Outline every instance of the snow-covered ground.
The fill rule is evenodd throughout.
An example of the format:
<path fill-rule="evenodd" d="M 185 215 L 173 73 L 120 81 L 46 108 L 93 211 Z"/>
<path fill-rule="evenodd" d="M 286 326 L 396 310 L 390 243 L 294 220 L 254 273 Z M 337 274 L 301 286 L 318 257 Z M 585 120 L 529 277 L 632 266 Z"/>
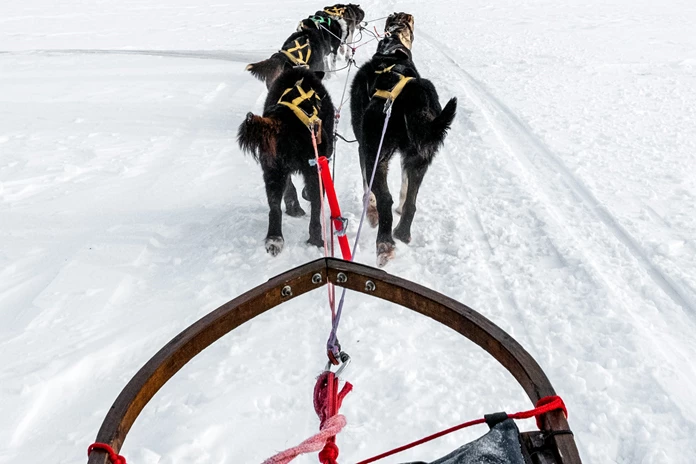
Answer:
<path fill-rule="evenodd" d="M 459 96 L 459 113 L 444 147 L 423 183 L 410 247 L 398 243 L 397 258 L 385 269 L 444 293 L 475 308 L 514 336 L 539 362 L 569 407 L 571 425 L 585 463 L 693 463 L 696 457 L 696 157 L 696 2 L 679 0 L 499 1 L 377 2 L 362 3 L 369 19 L 404 10 L 416 15 L 414 57 L 422 74 L 435 82 L 442 100 Z M 0 463 L 82 463 L 105 413 L 129 378 L 170 338 L 212 309 L 283 271 L 320 256 L 319 250 L 306 246 L 307 219 L 284 218 L 286 249 L 275 260 L 262 249 L 268 212 L 259 167 L 236 147 L 236 127 L 248 110 L 260 111 L 266 88 L 243 71 L 245 64 L 273 53 L 300 20 L 325 4 L 294 1 L 224 2 L 181 0 L 67 1 L 28 0 L 0 5 L 0 437 Z M 323 348 L 330 324 L 325 292 L 314 292 L 255 319 L 206 350 L 161 390 L 133 426 L 121 452 L 134 464 L 258 462 L 318 430 L 310 399 L 314 380 L 326 361 Z M 349 463 L 490 411 L 527 409 L 528 400 L 509 374 L 472 344 L 422 316 L 350 293 L 339 338 L 355 360 L 345 375 L 356 386 L 342 408 L 349 425 L 340 435 L 341 462 Z M 355 146 L 338 146 L 337 189 L 354 234 L 362 195 Z M 386 461 L 432 460 L 484 432 L 479 428 L 455 434 Z M 374 264 L 374 230 L 364 233 L 358 261 Z M 344 71 L 326 83 L 337 101 L 346 78 Z M 357 61 L 365 61 L 375 48 L 373 43 L 358 50 Z M 347 110 L 340 131 L 351 136 Z M 392 186 L 398 193 L 399 173 L 395 164 Z M 317 462 L 311 455 L 296 462 Z"/>

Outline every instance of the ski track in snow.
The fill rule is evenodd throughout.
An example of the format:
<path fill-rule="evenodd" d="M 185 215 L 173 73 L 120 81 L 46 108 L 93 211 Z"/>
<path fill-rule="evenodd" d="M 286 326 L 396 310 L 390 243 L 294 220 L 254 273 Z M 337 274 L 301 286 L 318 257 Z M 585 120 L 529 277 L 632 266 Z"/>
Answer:
<path fill-rule="evenodd" d="M 227 61 L 245 63 L 266 59 L 275 50 L 251 51 L 211 50 L 161 50 L 153 49 L 149 50 L 113 49 L 46 49 L 40 50 L 19 51 L 0 51 L 2 53 L 13 55 L 83 55 L 133 55 L 165 57 Z"/>
<path fill-rule="evenodd" d="M 480 256 L 479 262 L 482 268 L 487 269 L 495 291 L 506 308 L 505 313 L 517 315 L 521 326 L 524 327 L 524 320 L 521 316 L 521 310 L 513 293 L 508 287 L 503 270 L 500 263 L 493 259 L 495 253 L 495 249 L 490 240 L 491 238 L 484 228 L 480 213 L 472 203 L 470 190 L 466 188 L 452 188 L 459 198 L 458 204 L 467 209 L 465 217 L 460 219 L 467 220 L 478 243 L 477 251 Z M 451 151 L 447 150 L 444 155 L 450 172 L 455 180 L 454 185 L 465 186 L 466 182 L 456 161 L 452 159 Z M 462 123 L 461 114 L 457 124 L 463 131 L 469 131 L 473 127 Z M 455 223 L 451 227 L 456 232 L 459 228 Z M 443 216 L 447 216 L 447 212 L 443 211 Z M 510 332 L 515 334 L 515 329 Z M 525 333 L 527 339 L 529 334 Z"/>
<path fill-rule="evenodd" d="M 685 314 L 691 318 L 696 318 L 695 306 L 690 295 L 683 295 L 674 282 L 656 266 L 651 261 L 645 252 L 612 215 L 589 191 L 577 177 L 573 175 L 557 156 L 550 151 L 512 111 L 499 101 L 459 65 L 446 46 L 425 33 L 421 33 L 426 39 L 436 45 L 439 50 L 456 68 L 463 79 L 462 87 L 478 104 L 479 108 L 493 128 L 501 142 L 521 163 L 536 181 L 541 191 L 546 192 L 547 206 L 553 209 L 555 216 L 563 219 L 567 223 L 560 209 L 553 206 L 564 198 L 558 194 L 560 190 L 549 182 L 558 177 L 567 188 L 566 198 L 574 197 L 584 204 L 629 251 L 652 279 L 675 304 L 681 307 Z M 695 328 L 693 321 L 686 327 L 689 332 Z M 534 154 L 541 154 L 543 157 L 535 157 Z M 554 203 L 547 200 L 555 197 Z M 452 163 L 452 167 L 456 169 L 456 164 Z"/>
<path fill-rule="evenodd" d="M 587 188 L 563 163 L 551 150 L 542 143 L 519 118 L 461 67 L 451 54 L 446 52 L 447 46 L 425 33 L 422 33 L 425 38 L 437 46 L 440 52 L 458 69 L 461 76 L 468 85 L 464 86 L 470 93 L 476 95 L 486 108 L 489 118 L 495 118 L 495 123 L 502 139 L 512 133 L 510 145 L 531 146 L 534 153 L 540 155 L 541 161 L 527 156 L 528 150 L 512 150 L 519 155 L 520 161 L 528 167 L 539 171 L 539 177 L 559 175 L 575 196 L 583 202 L 605 225 L 616 237 L 620 242 L 630 250 L 634 257 L 645 269 L 658 286 L 677 304 L 681 306 L 691 317 L 696 317 L 696 304 L 691 297 L 682 293 L 671 280 L 656 266 L 651 261 L 635 240 L 617 221 L 612 215 L 593 195 Z M 503 117 L 495 117 L 496 113 Z"/>
<path fill-rule="evenodd" d="M 658 370 L 664 362 L 672 366 L 668 373 L 663 373 L 661 383 L 649 387 L 645 385 L 639 388 L 660 389 L 675 400 L 676 411 L 681 411 L 687 417 L 693 415 L 694 410 L 689 391 L 696 391 L 696 385 L 693 380 L 695 374 L 688 361 L 694 346 L 690 336 L 694 329 L 691 301 L 685 300 L 668 277 L 652 264 L 636 242 L 598 202 L 587 189 L 537 137 L 504 105 L 463 69 L 448 47 L 420 30 L 420 35 L 434 52 L 440 53 L 449 61 L 457 75 L 451 76 L 451 82 L 458 82 L 491 129 L 504 152 L 510 153 L 517 160 L 521 175 L 534 182 L 543 197 L 543 208 L 529 214 L 543 214 L 545 208 L 552 214 L 545 222 L 555 222 L 576 238 L 580 253 L 591 259 L 587 264 L 595 275 L 603 282 L 598 290 L 612 292 L 612 277 L 598 270 L 611 268 L 610 264 L 595 256 L 582 244 L 582 232 L 574 232 L 570 226 L 576 221 L 558 206 L 579 203 L 595 215 L 615 237 L 618 241 L 629 249 L 635 261 L 678 307 L 682 312 L 670 308 L 666 314 L 681 334 L 680 342 L 687 341 L 687 347 L 669 340 L 665 340 L 664 334 L 673 331 L 664 325 L 657 336 L 650 331 L 643 331 L 642 336 L 653 340 L 652 349 L 645 352 L 646 358 L 660 352 L 662 359 L 651 368 Z M 642 320 L 621 297 L 613 296 L 613 304 L 623 306 L 630 318 L 638 322 L 637 327 L 651 326 L 653 320 Z M 478 236 L 490 236 L 485 230 L 476 206 L 472 205 L 470 222 L 476 226 Z M 477 171 L 463 179 L 462 185 L 476 184 L 475 178 L 485 178 L 485 173 Z M 648 452 L 633 451 L 642 447 L 638 443 L 626 444 L 624 449 L 639 456 Z M 566 267 L 569 260 L 558 248 L 553 247 L 562 265 Z M 655 304 L 663 313 L 668 306 L 659 298 L 651 297 Z M 445 150 L 451 170 L 459 170 L 456 162 L 451 161 L 451 150 Z M 693 423 L 687 421 L 681 425 L 687 430 L 694 431 Z M 490 261 L 495 254 L 490 248 L 485 253 Z M 496 276 L 498 289 L 502 287 L 501 278 Z M 560 181 L 566 188 L 559 190 L 556 181 Z M 536 344 L 537 338 L 533 338 L 526 343 Z M 546 228 L 543 220 L 538 231 Z M 606 324 L 615 317 L 605 317 Z M 600 458 L 594 453 L 590 453 L 595 460 Z M 640 298 L 632 297 L 638 305 Z M 477 153 L 473 151 L 470 156 L 477 157 Z M 621 320 L 615 320 L 615 324 L 622 324 Z M 466 143 L 456 143 L 460 148 Z M 488 241 L 482 246 L 487 249 Z M 684 313 L 688 318 L 679 317 Z M 674 376 L 680 379 L 675 383 Z M 636 347 L 639 342 L 632 342 Z M 588 275 L 590 281 L 595 280 Z"/>

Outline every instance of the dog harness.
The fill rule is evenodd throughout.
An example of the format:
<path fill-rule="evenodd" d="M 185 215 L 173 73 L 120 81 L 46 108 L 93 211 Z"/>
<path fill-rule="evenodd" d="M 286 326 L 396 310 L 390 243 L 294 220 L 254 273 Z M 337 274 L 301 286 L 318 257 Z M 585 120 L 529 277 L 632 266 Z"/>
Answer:
<path fill-rule="evenodd" d="M 321 139 L 321 128 L 322 122 L 318 114 L 321 103 L 321 99 L 316 93 L 314 89 L 306 91 L 302 88 L 303 78 L 292 87 L 286 89 L 282 94 L 277 104 L 289 107 L 303 124 L 311 130 L 314 126 L 318 128 L 318 134 L 317 138 L 319 144 Z M 289 94 L 294 93 L 294 95 Z"/>
<path fill-rule="evenodd" d="M 295 47 L 288 49 L 282 49 L 281 52 L 287 56 L 291 60 L 295 66 L 300 66 L 310 68 L 308 63 L 311 55 L 311 49 L 309 41 L 305 36 L 305 42 L 302 46 L 299 39 L 294 40 Z M 306 47 L 306 53 L 303 53 L 303 51 Z"/>
<path fill-rule="evenodd" d="M 374 94 L 373 97 L 383 98 L 389 102 L 393 103 L 400 94 L 405 86 L 410 80 L 415 79 L 412 77 L 407 77 L 402 74 L 392 69 L 396 66 L 395 64 L 381 70 L 376 70 L 374 74 L 381 74 L 390 73 L 396 75 L 399 79 L 395 85 L 393 86 L 391 90 L 385 90 L 377 89 Z"/>
<path fill-rule="evenodd" d="M 324 12 L 332 16 L 339 18 L 343 18 L 346 9 L 347 8 L 343 7 L 331 6 L 333 7 L 328 7 L 324 9 Z"/>
<path fill-rule="evenodd" d="M 322 24 L 326 24 L 327 28 L 331 26 L 331 18 L 322 16 L 318 16 L 314 15 L 316 16 L 310 16 L 309 19 L 313 21 L 316 25 Z"/>
<path fill-rule="evenodd" d="M 304 29 L 307 29 L 312 26 L 306 26 L 308 20 L 314 25 L 314 28 L 319 29 L 321 25 L 326 25 L 323 27 L 330 28 L 331 26 L 331 18 L 323 16 L 314 15 L 309 17 L 306 20 L 302 20 L 299 24 L 297 30 L 300 31 Z"/>

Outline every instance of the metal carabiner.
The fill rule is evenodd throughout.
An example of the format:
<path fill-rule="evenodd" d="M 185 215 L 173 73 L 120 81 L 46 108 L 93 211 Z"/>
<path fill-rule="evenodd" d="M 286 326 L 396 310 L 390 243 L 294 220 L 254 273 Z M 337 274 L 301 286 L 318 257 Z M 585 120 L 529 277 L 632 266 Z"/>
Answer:
<path fill-rule="evenodd" d="M 351 362 L 351 357 L 345 352 L 341 351 L 339 357 L 341 363 L 338 368 L 334 374 L 338 378 L 340 375 Z M 333 365 L 331 361 L 328 361 L 324 371 L 330 371 Z"/>
<path fill-rule="evenodd" d="M 346 235 L 347 229 L 348 219 L 344 217 L 331 217 L 331 220 L 337 222 L 341 224 L 341 230 L 338 230 L 338 226 L 334 232 L 335 236 L 342 236 Z"/>

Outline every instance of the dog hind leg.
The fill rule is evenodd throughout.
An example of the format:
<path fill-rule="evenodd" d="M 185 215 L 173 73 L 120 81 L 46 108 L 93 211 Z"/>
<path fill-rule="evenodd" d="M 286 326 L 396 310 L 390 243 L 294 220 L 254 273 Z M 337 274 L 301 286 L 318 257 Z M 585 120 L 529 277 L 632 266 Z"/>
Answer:
<path fill-rule="evenodd" d="M 364 195 L 369 195 L 367 206 L 367 211 L 366 215 L 371 227 L 373 228 L 377 227 L 379 220 L 379 216 L 376 205 L 376 199 L 375 195 L 369 188 L 368 184 L 372 171 L 367 171 L 365 158 L 366 156 L 362 149 L 362 144 L 359 149 L 360 155 L 360 162 L 363 181 L 363 187 Z"/>
<path fill-rule="evenodd" d="M 320 70 L 325 71 L 324 79 L 331 79 L 333 76 L 331 71 L 333 70 L 331 65 L 331 61 L 328 54 L 322 58 L 323 65 L 323 69 Z"/>
<path fill-rule="evenodd" d="M 292 217 L 301 217 L 305 215 L 305 211 L 301 207 L 298 198 L 296 189 L 293 183 L 290 175 L 288 175 L 286 188 L 284 194 L 284 200 L 286 208 L 286 214 Z"/>
<path fill-rule="evenodd" d="M 385 159 L 381 159 L 378 165 L 372 189 L 376 200 L 376 208 L 378 216 L 378 229 L 376 249 L 377 249 L 377 263 L 379 267 L 382 267 L 395 256 L 395 244 L 391 230 L 393 222 L 392 210 L 393 200 L 388 188 L 387 179 L 389 157 Z M 367 159 L 366 164 L 367 172 L 371 172 L 374 166 L 374 161 Z"/>
<path fill-rule="evenodd" d="M 308 165 L 303 171 L 305 182 L 305 187 L 303 191 L 303 197 L 305 192 L 311 204 L 308 244 L 320 247 L 324 247 L 324 241 L 322 236 L 321 213 L 321 203 L 322 199 L 320 196 L 318 176 L 316 169 Z"/>
<path fill-rule="evenodd" d="M 404 166 L 404 171 L 407 176 L 407 191 L 400 220 L 393 233 L 394 237 L 405 243 L 411 242 L 411 225 L 416 212 L 416 202 L 419 189 L 428 168 L 428 164 L 424 164 L 420 166 Z"/>
<path fill-rule="evenodd" d="M 269 207 L 269 222 L 267 235 L 265 241 L 265 247 L 267 252 L 273 256 L 277 256 L 282 251 L 284 244 L 284 239 L 282 233 L 282 218 L 281 203 L 287 182 L 287 178 L 288 174 L 284 174 L 275 170 L 264 170 L 264 179 Z"/>
<path fill-rule="evenodd" d="M 368 220 L 372 228 L 378 227 L 379 222 L 379 215 L 377 207 L 377 202 L 376 197 L 373 191 L 370 191 L 369 194 L 368 205 L 368 209 L 367 214 Z M 367 187 L 365 190 L 367 191 Z"/>
<path fill-rule="evenodd" d="M 408 186 L 408 176 L 406 170 L 406 168 L 402 166 L 402 182 L 400 192 L 399 202 L 399 206 L 397 207 L 395 212 L 401 216 L 403 209 L 406 198 Z"/>

